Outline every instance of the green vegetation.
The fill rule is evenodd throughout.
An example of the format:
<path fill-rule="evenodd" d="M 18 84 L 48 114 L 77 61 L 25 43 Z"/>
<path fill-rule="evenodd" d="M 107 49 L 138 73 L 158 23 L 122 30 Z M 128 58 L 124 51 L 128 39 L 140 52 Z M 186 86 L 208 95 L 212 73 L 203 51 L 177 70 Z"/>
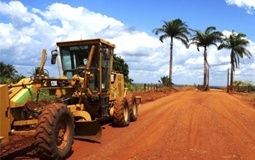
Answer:
<path fill-rule="evenodd" d="M 255 91 L 255 85 L 252 84 L 252 82 L 235 81 L 233 83 L 233 88 L 235 91 L 242 92 L 248 92 Z"/>
<path fill-rule="evenodd" d="M 129 89 L 127 90 L 132 92 L 136 90 L 136 86 L 134 84 L 130 83 L 126 83 L 126 86 L 124 86 L 128 88 Z"/>
<path fill-rule="evenodd" d="M 0 62 L 0 84 L 9 84 L 13 83 L 13 84 L 18 82 L 19 81 L 23 78 L 26 78 L 22 75 L 18 74 L 18 73 L 14 66 L 9 64 L 6 64 L 2 62 Z M 50 96 L 47 90 L 42 89 L 39 94 L 38 100 L 54 100 L 55 98 L 55 96 Z M 32 71 L 31 74 L 33 75 L 37 72 L 38 68 L 39 67 L 35 67 Z M 37 94 L 34 94 L 31 100 L 34 101 L 37 99 Z"/>
<path fill-rule="evenodd" d="M 37 76 L 35 75 L 39 74 L 40 70 L 40 67 L 33 67 L 35 68 L 31 69 L 31 72 L 28 72 L 33 76 Z M 41 74 L 46 75 L 44 76 L 49 76 L 49 72 L 45 69 L 44 68 L 41 72 Z"/>
<path fill-rule="evenodd" d="M 126 86 L 130 86 L 132 84 L 133 80 L 134 79 L 129 78 L 129 68 L 127 63 L 120 57 L 116 56 L 116 54 L 114 54 L 113 57 L 113 70 L 117 72 L 122 73 L 124 76 L 124 78 Z"/>
<path fill-rule="evenodd" d="M 167 86 L 169 83 L 169 77 L 168 76 L 164 76 L 159 78 L 161 79 L 158 81 L 158 82 L 164 86 Z"/>
<path fill-rule="evenodd" d="M 238 86 L 246 86 L 255 87 L 252 83 L 251 81 L 247 82 L 239 81 L 235 81 L 234 80 L 233 85 Z"/>
<path fill-rule="evenodd" d="M 39 93 L 38 91 L 39 95 L 35 94 L 31 97 L 31 101 L 36 101 L 38 97 L 38 100 L 42 101 L 43 100 L 56 100 L 56 97 L 53 95 L 49 95 L 49 90 L 43 89 L 41 89 Z"/>
<path fill-rule="evenodd" d="M 19 74 L 18 73 L 14 66 L 9 64 L 6 64 L 0 61 L 0 84 L 7 84 L 16 83 L 23 78 L 25 77 Z"/>
<path fill-rule="evenodd" d="M 159 40 L 163 43 L 163 40 L 167 38 L 170 38 L 170 52 L 169 71 L 169 85 L 171 86 L 173 85 L 172 78 L 172 73 L 173 55 L 173 42 L 174 38 L 181 41 L 186 47 L 187 49 L 188 47 L 188 41 L 189 43 L 188 35 L 190 35 L 189 30 L 188 32 L 188 27 L 185 22 L 184 22 L 180 19 L 174 19 L 169 22 L 165 21 L 163 21 L 164 25 L 163 23 L 162 28 L 156 28 L 152 31 L 157 35 L 162 34 L 159 36 Z"/>

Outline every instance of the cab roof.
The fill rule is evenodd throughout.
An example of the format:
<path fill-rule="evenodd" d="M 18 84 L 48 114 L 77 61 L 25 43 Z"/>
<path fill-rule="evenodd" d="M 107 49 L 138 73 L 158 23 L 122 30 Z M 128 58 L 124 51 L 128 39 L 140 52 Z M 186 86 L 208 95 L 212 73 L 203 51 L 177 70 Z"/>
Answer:
<path fill-rule="evenodd" d="M 80 40 L 70 41 L 66 41 L 58 42 L 56 43 L 58 47 L 68 46 L 77 45 L 93 44 L 100 44 L 98 43 L 104 44 L 113 48 L 117 47 L 114 45 L 116 44 L 113 44 L 105 40 L 100 38 L 95 38 L 97 39 L 92 39 Z"/>

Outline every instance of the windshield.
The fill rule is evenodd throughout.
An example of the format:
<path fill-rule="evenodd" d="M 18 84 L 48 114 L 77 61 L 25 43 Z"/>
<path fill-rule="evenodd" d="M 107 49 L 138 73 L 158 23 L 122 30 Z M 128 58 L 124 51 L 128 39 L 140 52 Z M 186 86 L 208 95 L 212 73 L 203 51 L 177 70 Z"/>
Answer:
<path fill-rule="evenodd" d="M 81 67 L 85 67 L 87 63 L 88 57 L 90 51 L 91 45 L 82 45 L 78 46 L 79 45 L 75 46 L 69 46 L 61 47 L 60 49 L 62 61 L 62 65 L 64 73 L 68 78 L 70 78 L 74 75 L 75 71 L 76 68 Z"/>

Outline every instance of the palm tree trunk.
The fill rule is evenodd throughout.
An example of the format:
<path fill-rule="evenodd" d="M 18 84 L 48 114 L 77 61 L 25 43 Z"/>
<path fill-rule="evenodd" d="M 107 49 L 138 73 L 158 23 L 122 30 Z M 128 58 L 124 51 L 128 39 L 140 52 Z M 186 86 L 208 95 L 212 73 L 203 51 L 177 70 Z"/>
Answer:
<path fill-rule="evenodd" d="M 230 90 L 233 90 L 233 80 L 234 66 L 234 54 L 232 50 L 231 52 L 231 57 L 230 55 L 231 59 L 231 64 L 230 77 Z"/>
<path fill-rule="evenodd" d="M 210 77 L 209 66 L 207 64 L 208 69 L 207 67 L 207 90 L 209 90 L 209 85 L 210 85 L 209 81 Z"/>
<path fill-rule="evenodd" d="M 233 66 L 231 64 L 231 69 L 230 82 L 230 89 L 233 90 L 233 74 L 234 70 L 233 72 Z"/>
<path fill-rule="evenodd" d="M 172 82 L 172 70 L 173 56 L 173 37 L 171 37 L 170 46 L 170 53 L 169 68 L 169 85 L 171 88 L 173 83 Z"/>
<path fill-rule="evenodd" d="M 204 48 L 204 75 L 203 84 L 203 88 L 206 89 L 207 81 L 207 65 L 206 61 L 207 63 L 206 54 L 206 48 Z"/>

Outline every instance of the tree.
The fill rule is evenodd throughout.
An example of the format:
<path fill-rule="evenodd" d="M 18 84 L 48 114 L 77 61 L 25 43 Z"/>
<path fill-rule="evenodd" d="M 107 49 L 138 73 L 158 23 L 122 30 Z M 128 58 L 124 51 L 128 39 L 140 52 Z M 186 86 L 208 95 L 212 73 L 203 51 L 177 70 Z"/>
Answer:
<path fill-rule="evenodd" d="M 164 77 L 160 77 L 159 84 L 160 82 L 163 86 L 167 86 L 169 83 L 169 77 L 167 76 L 162 76 Z"/>
<path fill-rule="evenodd" d="M 171 22 L 163 21 L 163 23 L 162 28 L 156 28 L 152 31 L 157 35 L 162 34 L 159 36 L 159 40 L 163 43 L 163 40 L 167 38 L 170 38 L 170 52 L 169 69 L 169 83 L 171 87 L 173 83 L 172 80 L 172 73 L 173 55 L 173 42 L 174 38 L 181 41 L 188 49 L 188 41 L 189 43 L 188 35 L 190 34 L 188 30 L 188 26 L 180 19 L 175 19 L 173 20 L 169 21 Z"/>
<path fill-rule="evenodd" d="M 24 76 L 19 74 L 18 73 L 14 66 L 9 64 L 5 64 L 5 63 L 0 61 L 0 84 L 6 84 L 15 83 L 22 79 L 23 77 L 24 79 Z"/>
<path fill-rule="evenodd" d="M 31 68 L 31 72 L 27 72 L 30 74 L 34 77 L 38 75 L 40 71 L 40 67 L 36 67 L 32 69 Z M 44 74 L 42 75 L 47 76 L 49 77 L 49 73 L 48 70 L 44 69 L 43 69 L 40 74 Z"/>
<path fill-rule="evenodd" d="M 191 30 L 195 33 L 191 39 L 191 41 L 190 45 L 193 44 L 197 46 L 197 50 L 200 51 L 199 48 L 199 47 L 203 47 L 204 49 L 204 54 L 203 52 L 204 60 L 204 73 L 203 86 L 204 90 L 208 90 L 209 80 L 209 68 L 210 66 L 207 60 L 208 53 L 207 52 L 207 48 L 212 45 L 215 45 L 217 48 L 217 42 L 221 41 L 223 35 L 221 32 L 217 31 L 216 32 L 216 27 L 212 26 L 209 27 L 208 26 L 204 32 L 202 32 L 198 30 Z"/>
<path fill-rule="evenodd" d="M 5 64 L 2 62 L 0 62 L 0 77 L 4 77 L 13 78 L 17 73 L 17 71 L 14 66 L 9 64 Z"/>
<path fill-rule="evenodd" d="M 233 30 L 231 34 L 227 37 L 226 35 L 222 42 L 218 48 L 219 50 L 224 48 L 227 49 L 231 50 L 230 57 L 231 70 L 230 71 L 230 89 L 234 88 L 233 87 L 233 74 L 235 70 L 235 68 L 238 68 L 239 66 L 240 61 L 239 61 L 241 56 L 242 59 L 245 55 L 246 56 L 251 59 L 252 55 L 245 47 L 249 44 L 249 42 L 246 38 L 246 35 L 242 33 L 238 33 L 238 34 Z"/>
<path fill-rule="evenodd" d="M 133 81 L 133 79 L 130 79 L 128 75 L 129 75 L 129 68 L 127 63 L 120 57 L 116 56 L 116 54 L 114 54 L 113 57 L 113 70 L 123 74 L 124 76 L 125 82 L 128 83 L 132 83 Z"/>

